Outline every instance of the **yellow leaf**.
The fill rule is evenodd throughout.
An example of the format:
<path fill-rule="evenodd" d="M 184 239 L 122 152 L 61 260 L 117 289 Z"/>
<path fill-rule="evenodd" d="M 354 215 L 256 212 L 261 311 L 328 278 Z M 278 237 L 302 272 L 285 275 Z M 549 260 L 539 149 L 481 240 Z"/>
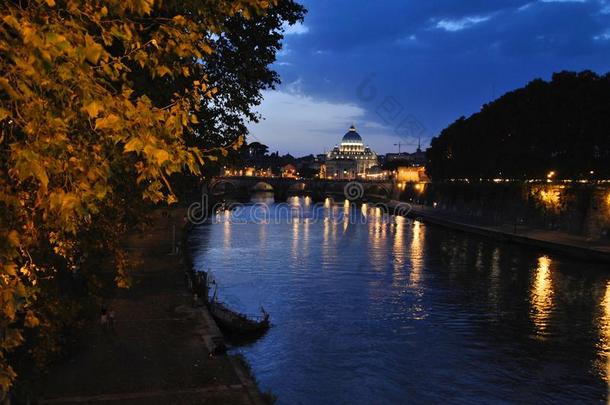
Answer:
<path fill-rule="evenodd" d="M 4 273 L 11 276 L 15 276 L 17 273 L 17 265 L 13 263 L 8 264 L 4 265 Z"/>
<path fill-rule="evenodd" d="M 169 160 L 170 156 L 169 157 L 169 153 L 164 150 L 160 149 L 156 149 L 154 153 L 154 157 L 159 165 L 161 165 L 165 162 Z"/>
<path fill-rule="evenodd" d="M 212 54 L 213 53 L 213 49 L 207 44 L 205 42 L 202 46 L 203 51 L 208 54 Z"/>
<path fill-rule="evenodd" d="M 21 26 L 19 22 L 16 18 L 11 15 L 7 15 L 3 17 L 3 21 L 8 25 L 17 30 L 20 30 Z"/>
<path fill-rule="evenodd" d="M 191 123 L 196 124 L 200 123 L 199 122 L 196 115 L 191 115 L 190 118 Z"/>
<path fill-rule="evenodd" d="M 105 109 L 104 108 L 100 102 L 96 101 L 93 101 L 83 107 L 83 110 L 86 111 L 91 118 L 96 118 L 99 114 L 101 112 Z"/>
<path fill-rule="evenodd" d="M 39 164 L 38 163 L 34 163 L 31 167 L 35 176 L 40 182 L 43 189 L 46 189 L 48 185 L 49 181 L 48 176 L 45 169 Z"/>
<path fill-rule="evenodd" d="M 108 189 L 105 185 L 98 183 L 97 183 L 94 188 L 94 190 L 96 198 L 100 199 L 100 200 L 104 198 L 107 194 L 108 193 Z"/>
<path fill-rule="evenodd" d="M 9 112 L 9 111 L 3 108 L 0 108 L 0 121 L 1 121 L 8 117 L 10 113 Z"/>
<path fill-rule="evenodd" d="M 125 145 L 124 150 L 126 152 L 133 152 L 131 151 L 140 152 L 143 148 L 143 142 L 138 138 L 133 138 Z"/>
<path fill-rule="evenodd" d="M 40 322 L 37 317 L 36 317 L 32 311 L 27 311 L 26 314 L 24 322 L 25 326 L 29 328 L 33 328 L 39 325 L 41 323 Z"/>
<path fill-rule="evenodd" d="M 150 14 L 154 0 L 132 0 L 135 6 L 135 11 L 139 12 L 143 14 Z"/>
<path fill-rule="evenodd" d="M 113 114 L 109 114 L 109 115 L 105 117 L 99 118 L 96 121 L 95 128 L 98 129 L 117 129 L 120 120 L 119 117 Z"/>
<path fill-rule="evenodd" d="M 7 236 L 8 241 L 11 246 L 16 247 L 20 244 L 18 232 L 15 230 L 11 230 L 8 234 L 8 238 Z"/>
<path fill-rule="evenodd" d="M 84 53 L 86 60 L 95 65 L 97 64 L 103 52 L 103 48 L 100 44 L 96 43 L 92 37 L 86 34 L 85 39 L 86 45 L 84 49 Z"/>
<path fill-rule="evenodd" d="M 187 20 L 186 19 L 184 16 L 180 15 L 177 15 L 172 18 L 172 19 L 176 24 L 181 25 L 185 25 Z"/>
<path fill-rule="evenodd" d="M 53 0 L 46 0 L 47 5 L 51 7 L 55 6 L 55 1 Z"/>
<path fill-rule="evenodd" d="M 171 76 L 171 70 L 165 66 L 158 66 L 156 69 L 156 73 L 161 77 L 165 76 L 166 74 L 170 74 Z"/>
<path fill-rule="evenodd" d="M 0 85 L 9 96 L 14 99 L 19 99 L 20 97 L 19 95 L 9 83 L 7 79 L 5 78 L 0 78 Z"/>
<path fill-rule="evenodd" d="M 73 193 L 67 193 L 62 196 L 60 200 L 61 202 L 62 209 L 66 210 L 70 210 L 75 209 L 79 202 L 79 200 L 75 194 Z"/>

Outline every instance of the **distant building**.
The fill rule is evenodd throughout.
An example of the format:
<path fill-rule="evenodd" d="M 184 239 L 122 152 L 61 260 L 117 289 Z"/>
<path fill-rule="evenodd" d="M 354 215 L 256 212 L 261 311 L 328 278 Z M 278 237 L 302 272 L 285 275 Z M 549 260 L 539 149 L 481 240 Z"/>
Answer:
<path fill-rule="evenodd" d="M 286 178 L 297 178 L 298 176 L 297 168 L 292 164 L 288 164 L 284 166 L 283 165 L 281 173 L 281 177 Z"/>
<path fill-rule="evenodd" d="M 426 162 L 426 156 L 425 152 L 418 148 L 417 152 L 411 153 L 404 152 L 400 153 L 390 153 L 386 154 L 385 159 L 385 163 L 388 165 L 396 164 L 414 166 L 424 166 Z"/>
<path fill-rule="evenodd" d="M 378 156 L 369 148 L 364 146 L 363 140 L 356 130 L 356 128 L 352 125 L 349 130 L 343 137 L 340 145 L 336 147 L 326 155 L 324 174 L 326 178 L 349 179 L 354 179 L 360 177 L 364 177 L 369 169 L 378 164 Z"/>
<path fill-rule="evenodd" d="M 421 145 L 418 145 L 417 150 L 413 153 L 404 152 L 400 153 L 389 153 L 385 155 L 385 159 L 384 164 L 389 167 L 408 166 L 425 166 L 426 162 L 426 152 L 421 150 Z"/>
<path fill-rule="evenodd" d="M 408 183 L 412 182 L 414 183 L 429 182 L 429 179 L 425 172 L 425 167 L 421 166 L 399 166 L 396 171 L 396 180 L 400 183 Z"/>
<path fill-rule="evenodd" d="M 250 177 L 274 177 L 270 168 L 258 168 L 253 166 L 239 167 L 241 168 L 233 167 L 226 167 L 225 165 L 222 175 L 226 177 L 243 177 L 241 176 Z"/>
<path fill-rule="evenodd" d="M 390 175 L 390 173 L 386 170 L 385 170 L 380 166 L 374 166 L 367 170 L 366 177 L 369 180 L 386 180 Z"/>

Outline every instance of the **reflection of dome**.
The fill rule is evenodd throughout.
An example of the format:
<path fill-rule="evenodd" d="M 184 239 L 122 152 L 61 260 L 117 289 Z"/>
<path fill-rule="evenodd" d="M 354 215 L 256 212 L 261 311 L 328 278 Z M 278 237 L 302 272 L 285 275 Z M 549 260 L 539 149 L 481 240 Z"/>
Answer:
<path fill-rule="evenodd" d="M 347 133 L 343 136 L 341 144 L 362 144 L 363 142 L 361 136 L 356 132 L 356 128 L 352 125 Z"/>

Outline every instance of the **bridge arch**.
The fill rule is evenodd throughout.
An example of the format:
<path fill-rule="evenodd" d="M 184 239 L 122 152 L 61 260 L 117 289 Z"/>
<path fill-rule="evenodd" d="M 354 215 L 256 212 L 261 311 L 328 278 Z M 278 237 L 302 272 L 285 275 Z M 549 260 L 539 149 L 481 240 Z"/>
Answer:
<path fill-rule="evenodd" d="M 263 181 L 260 181 L 251 187 L 251 191 L 268 192 L 272 192 L 275 190 L 274 189 L 272 185 L 268 183 Z"/>
<path fill-rule="evenodd" d="M 219 179 L 210 185 L 210 192 L 213 194 L 228 194 L 233 193 L 237 191 L 237 186 L 234 182 L 222 179 Z"/>
<path fill-rule="evenodd" d="M 391 196 L 391 192 L 385 185 L 379 184 L 373 184 L 366 188 L 366 194 L 384 197 L 387 198 Z"/>
<path fill-rule="evenodd" d="M 303 192 L 307 190 L 307 184 L 304 182 L 298 182 L 296 183 L 290 184 L 287 190 L 288 190 L 288 192 L 298 193 L 299 192 Z"/>

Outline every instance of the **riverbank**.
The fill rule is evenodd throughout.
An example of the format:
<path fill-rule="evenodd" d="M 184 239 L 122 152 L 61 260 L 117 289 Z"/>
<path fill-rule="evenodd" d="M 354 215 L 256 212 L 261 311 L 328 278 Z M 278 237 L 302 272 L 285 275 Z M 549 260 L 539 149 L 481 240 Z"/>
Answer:
<path fill-rule="evenodd" d="M 152 215 L 152 225 L 142 233 L 133 233 L 126 236 L 124 242 L 130 258 L 136 265 L 132 273 L 132 287 L 127 290 L 113 289 L 114 293 L 106 298 L 107 306 L 116 312 L 116 324 L 113 330 L 103 330 L 97 319 L 90 321 L 82 331 L 82 345 L 72 356 L 53 368 L 41 386 L 40 403 L 55 404 L 82 403 L 155 403 L 164 404 L 174 402 L 185 404 L 218 403 L 245 404 L 260 404 L 265 403 L 240 358 L 224 355 L 213 355 L 216 345 L 224 338 L 205 307 L 193 305 L 193 295 L 185 288 L 183 260 L 180 255 L 172 254 L 174 241 L 180 239 L 184 210 L 177 208 L 168 210 L 169 216 L 162 214 L 164 210 L 155 210 Z"/>
<path fill-rule="evenodd" d="M 483 226 L 466 223 L 455 218 L 450 214 L 435 208 L 421 205 L 413 205 L 407 216 L 412 218 L 462 231 L 470 232 L 503 241 L 524 244 L 571 256 L 579 259 L 606 262 L 610 262 L 610 244 L 592 241 L 583 236 L 575 235 L 560 231 L 543 230 L 517 225 Z M 402 202 L 393 200 L 388 203 L 389 207 L 393 209 Z"/>

